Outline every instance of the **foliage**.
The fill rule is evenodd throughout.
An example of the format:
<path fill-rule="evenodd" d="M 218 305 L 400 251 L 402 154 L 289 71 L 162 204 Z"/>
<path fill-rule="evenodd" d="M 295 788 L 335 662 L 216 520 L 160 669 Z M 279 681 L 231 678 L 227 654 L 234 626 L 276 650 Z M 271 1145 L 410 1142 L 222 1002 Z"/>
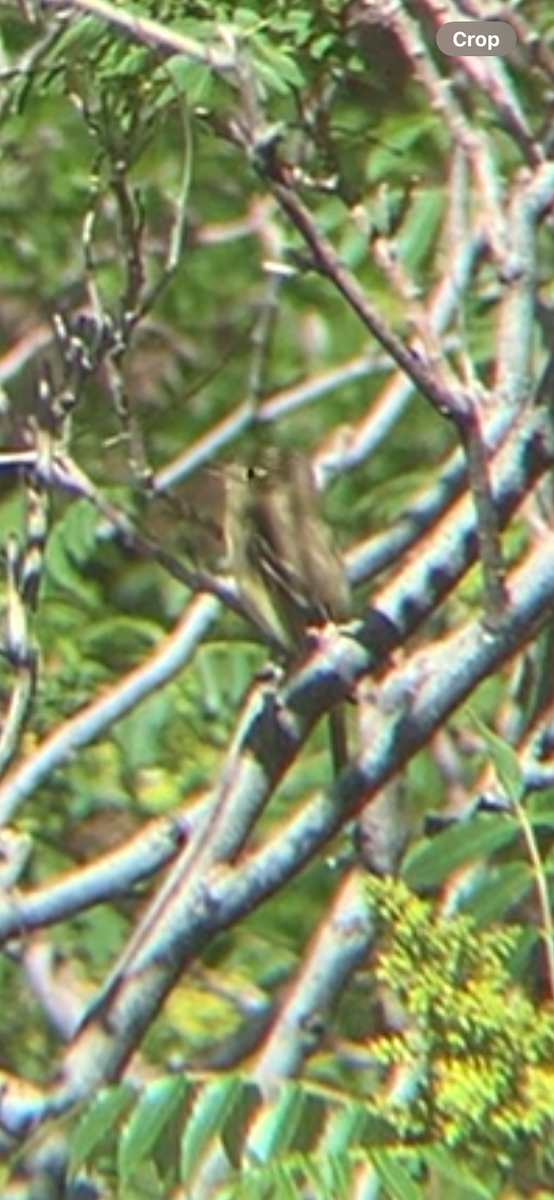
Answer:
<path fill-rule="evenodd" d="M 368 892 L 384 924 L 384 946 L 377 968 L 377 977 L 401 1002 L 406 1015 L 406 1027 L 399 1035 L 386 1035 L 377 1049 L 378 1058 L 390 1069 L 397 1066 L 415 1081 L 408 1106 L 392 1092 L 384 1101 L 383 1113 L 394 1117 L 402 1138 L 435 1140 L 463 1152 L 464 1160 L 483 1170 L 494 1152 L 496 1164 L 521 1162 L 541 1144 L 550 1144 L 552 1113 L 552 1044 L 554 1025 L 550 1011 L 539 1008 L 514 981 L 512 963 L 520 932 L 516 927 L 479 930 L 471 917 L 436 918 L 429 903 L 413 896 L 403 884 L 387 884 L 369 883 Z"/>
<path fill-rule="evenodd" d="M 0 854 L 3 1012 L 0 1117 L 2 1196 L 79 1196 L 301 1197 L 490 1198 L 552 1193 L 554 930 L 552 915 L 552 619 L 554 560 L 550 528 L 554 168 L 548 115 L 554 70 L 551 6 L 534 0 L 510 11 L 519 42 L 512 56 L 448 59 L 436 49 L 434 0 L 207 3 L 7 0 L 0 15 L 0 428 L 1 605 Z M 309 629 L 300 652 L 285 661 L 267 646 L 230 574 L 224 506 L 234 471 L 275 443 L 310 457 L 352 586 L 352 623 Z M 350 757 L 336 780 L 330 773 L 326 719 L 340 703 L 346 711 Z"/>
<path fill-rule="evenodd" d="M 456 1195 L 455 1176 L 464 1195 L 487 1196 L 500 1194 L 506 1174 L 524 1181 L 532 1163 L 545 1179 L 551 1169 L 553 1015 L 532 1001 L 514 978 L 513 961 L 522 929 L 497 926 L 482 931 L 469 916 L 437 916 L 431 903 L 415 897 L 402 882 L 372 880 L 366 885 L 367 901 L 377 918 L 380 945 L 374 975 L 385 996 L 401 1006 L 402 1028 L 397 1032 L 378 1033 L 369 1038 L 374 1084 L 366 1099 L 356 1098 L 352 1090 L 301 1081 L 285 1084 L 269 1110 L 248 1075 L 213 1078 L 160 1077 L 133 1096 L 122 1088 L 106 1090 L 83 1116 L 72 1139 L 74 1168 L 96 1163 L 111 1147 L 124 1195 L 142 1175 L 144 1164 L 156 1162 L 160 1188 L 177 1156 L 182 1180 L 193 1180 L 209 1148 L 219 1145 L 233 1164 L 235 1179 L 221 1194 L 241 1198 L 268 1190 L 286 1196 L 308 1186 L 332 1197 L 351 1187 L 361 1164 L 369 1165 L 390 1197 L 422 1196 L 421 1178 L 424 1171 L 443 1184 L 445 1195 Z"/>

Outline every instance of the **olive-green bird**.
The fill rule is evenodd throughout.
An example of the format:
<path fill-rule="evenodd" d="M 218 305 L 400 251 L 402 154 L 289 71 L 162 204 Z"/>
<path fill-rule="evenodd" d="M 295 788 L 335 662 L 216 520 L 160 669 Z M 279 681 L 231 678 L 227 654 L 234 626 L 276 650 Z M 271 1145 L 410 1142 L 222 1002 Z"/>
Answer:
<path fill-rule="evenodd" d="M 309 459 L 295 450 L 272 447 L 261 451 L 254 466 L 230 469 L 226 478 L 225 539 L 229 561 L 245 610 L 265 638 L 288 658 L 303 647 L 308 628 L 325 625 L 328 621 L 343 622 L 350 617 L 350 594 L 343 566 L 321 512 L 317 488 Z M 333 757 L 337 770 L 343 766 L 346 759 L 345 712 L 336 709 L 331 715 Z"/>

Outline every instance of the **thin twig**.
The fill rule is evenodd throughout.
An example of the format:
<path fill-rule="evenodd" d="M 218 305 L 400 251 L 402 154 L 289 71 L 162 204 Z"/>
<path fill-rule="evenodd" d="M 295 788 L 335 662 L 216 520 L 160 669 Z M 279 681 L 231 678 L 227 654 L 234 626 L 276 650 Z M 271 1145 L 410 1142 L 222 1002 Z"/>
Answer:
<path fill-rule="evenodd" d="M 128 10 L 110 3 L 106 0 L 42 0 L 44 6 L 55 11 L 59 9 L 66 14 L 70 10 L 95 17 L 122 31 L 135 40 L 144 44 L 157 51 L 165 51 L 168 55 L 178 54 L 205 65 L 217 72 L 225 75 L 234 71 L 236 63 L 234 55 L 230 56 L 220 48 L 211 45 L 205 46 L 192 38 L 171 29 L 166 25 L 147 17 L 140 17 Z"/>

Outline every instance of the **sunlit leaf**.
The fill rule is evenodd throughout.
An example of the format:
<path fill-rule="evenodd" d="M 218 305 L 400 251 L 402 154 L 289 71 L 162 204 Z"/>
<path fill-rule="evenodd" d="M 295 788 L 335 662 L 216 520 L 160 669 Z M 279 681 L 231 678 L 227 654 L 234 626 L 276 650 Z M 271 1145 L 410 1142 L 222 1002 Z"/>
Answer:
<path fill-rule="evenodd" d="M 132 1179 L 140 1174 L 143 1163 L 151 1160 L 158 1142 L 168 1124 L 177 1113 L 183 1112 L 190 1092 L 190 1084 L 184 1074 L 172 1077 L 162 1077 L 147 1085 L 124 1127 L 119 1143 L 118 1159 L 120 1175 L 123 1186 L 129 1186 Z"/>
<path fill-rule="evenodd" d="M 515 823 L 504 816 L 481 815 L 473 818 L 469 821 L 456 824 L 434 837 L 419 841 L 407 855 L 402 865 L 402 876 L 411 888 L 417 889 L 423 886 L 432 887 L 444 882 L 453 872 L 475 860 L 481 859 L 513 841 L 518 834 Z"/>
<path fill-rule="evenodd" d="M 114 1135 L 121 1120 L 131 1107 L 135 1094 L 134 1089 L 128 1083 L 122 1083 L 101 1090 L 95 1097 L 79 1122 L 72 1136 L 71 1143 L 72 1161 L 75 1167 L 91 1160 Z"/>

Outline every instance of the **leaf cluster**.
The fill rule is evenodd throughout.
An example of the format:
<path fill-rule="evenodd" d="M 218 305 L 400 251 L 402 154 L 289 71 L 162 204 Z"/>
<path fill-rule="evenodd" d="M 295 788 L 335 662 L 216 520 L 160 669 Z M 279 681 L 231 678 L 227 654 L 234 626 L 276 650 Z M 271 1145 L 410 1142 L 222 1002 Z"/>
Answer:
<path fill-rule="evenodd" d="M 401 883 L 369 883 L 368 896 L 382 923 L 384 943 L 376 965 L 378 979 L 400 1002 L 405 1018 L 402 1032 L 382 1037 L 373 1047 L 379 1059 L 390 1072 L 399 1067 L 405 1077 L 403 1085 L 394 1085 L 379 1104 L 379 1111 L 396 1122 L 402 1139 L 437 1140 L 463 1153 L 476 1166 L 487 1163 L 492 1152 L 499 1162 L 524 1163 L 529 1154 L 537 1156 L 552 1137 L 554 1021 L 550 1008 L 538 1006 L 514 980 L 513 963 L 521 929 L 496 925 L 480 930 L 470 916 L 439 917 L 430 903 L 415 896 Z"/>

